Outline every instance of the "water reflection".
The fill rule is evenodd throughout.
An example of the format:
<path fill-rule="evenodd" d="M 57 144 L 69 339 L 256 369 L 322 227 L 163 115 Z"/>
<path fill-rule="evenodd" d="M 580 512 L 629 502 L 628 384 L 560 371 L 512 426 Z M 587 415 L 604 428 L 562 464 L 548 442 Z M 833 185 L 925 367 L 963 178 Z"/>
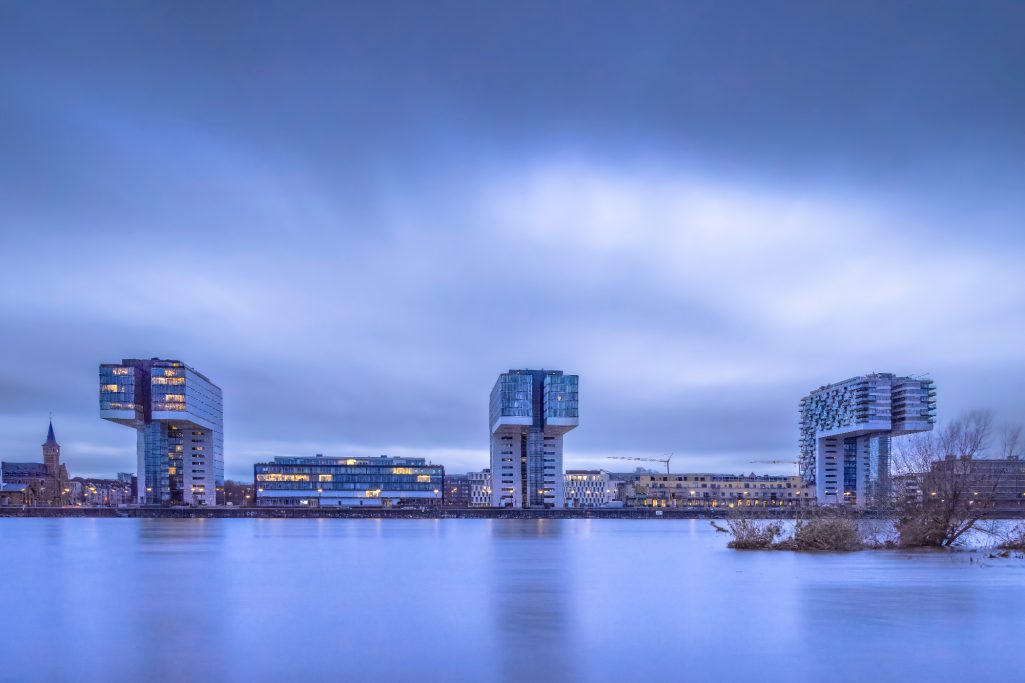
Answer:
<path fill-rule="evenodd" d="M 564 527 L 563 520 L 490 520 L 489 525 L 492 539 L 489 576 L 492 580 L 491 591 L 496 636 L 501 644 L 498 672 L 498 680 L 520 682 L 525 678 L 535 680 L 574 680 L 571 660 L 573 616 L 572 611 L 573 588 L 568 569 L 567 544 L 562 541 Z"/>

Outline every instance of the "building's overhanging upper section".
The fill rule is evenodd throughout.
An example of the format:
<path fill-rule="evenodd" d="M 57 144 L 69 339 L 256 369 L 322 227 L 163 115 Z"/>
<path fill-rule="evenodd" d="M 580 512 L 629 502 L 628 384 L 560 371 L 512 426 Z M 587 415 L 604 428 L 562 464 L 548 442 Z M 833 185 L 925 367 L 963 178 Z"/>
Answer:
<path fill-rule="evenodd" d="M 837 436 L 853 437 L 867 434 L 891 431 L 891 421 L 874 420 L 870 421 L 857 422 L 850 425 L 837 427 L 832 429 L 821 429 L 816 432 L 818 438 L 823 438 Z"/>
<path fill-rule="evenodd" d="M 532 426 L 534 421 L 532 417 L 508 416 L 499 416 L 491 425 L 491 433 L 493 434 L 502 431 L 519 431 L 523 428 Z"/>
<path fill-rule="evenodd" d="M 579 425 L 579 375 L 565 375 L 561 373 L 555 374 L 549 374 L 544 377 L 543 388 L 544 393 L 543 398 L 544 420 L 546 431 L 553 429 L 563 433 Z"/>
<path fill-rule="evenodd" d="M 935 421 L 935 385 L 930 378 L 900 376 L 890 373 L 871 373 L 820 387 L 803 398 L 800 403 L 801 427 L 802 469 L 807 469 L 814 456 L 814 442 L 816 438 L 839 436 L 851 437 L 879 433 L 884 433 L 896 436 L 931 430 Z"/>
<path fill-rule="evenodd" d="M 523 369 L 501 374 L 491 392 L 489 424 L 493 433 L 503 430 L 518 430 L 524 427 L 551 428 L 560 431 L 567 431 L 578 425 L 578 387 L 579 379 L 577 375 L 566 375 L 559 371 L 535 370 Z"/>
<path fill-rule="evenodd" d="M 100 415 L 105 419 L 138 428 L 153 421 L 181 422 L 212 430 L 220 429 L 223 421 L 221 389 L 201 373 L 178 360 L 147 359 L 125 359 L 119 364 L 102 364 L 99 369 L 100 381 Z"/>
<path fill-rule="evenodd" d="M 121 424 L 136 427 L 143 425 L 149 418 L 148 383 L 143 368 L 122 362 L 121 364 L 100 364 L 99 369 L 99 405 L 101 418 Z"/>

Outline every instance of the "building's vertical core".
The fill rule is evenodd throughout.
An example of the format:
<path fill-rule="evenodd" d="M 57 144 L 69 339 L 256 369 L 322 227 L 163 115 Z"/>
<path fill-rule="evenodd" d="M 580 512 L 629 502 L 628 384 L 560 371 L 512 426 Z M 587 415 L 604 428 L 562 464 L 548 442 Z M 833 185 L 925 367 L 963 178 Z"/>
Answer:
<path fill-rule="evenodd" d="M 565 375 L 560 371 L 527 370 L 511 370 L 499 377 L 491 393 L 490 409 L 491 461 L 491 502 L 495 507 L 538 508 L 564 507 L 565 499 L 563 472 L 563 435 L 578 425 L 578 375 Z"/>
<path fill-rule="evenodd" d="M 223 453 L 223 414 L 221 390 L 202 374 L 179 361 L 155 359 L 148 360 L 126 359 L 119 364 L 100 365 L 100 413 L 102 418 L 137 429 L 138 502 L 144 504 L 213 505 L 223 501 L 224 470 Z"/>
<path fill-rule="evenodd" d="M 802 399 L 800 405 L 800 471 L 806 483 L 815 485 L 819 504 L 845 504 L 861 507 L 881 505 L 890 497 L 890 459 L 891 437 L 931 430 L 935 421 L 935 386 L 931 379 L 898 376 L 888 373 L 873 373 L 818 388 Z"/>

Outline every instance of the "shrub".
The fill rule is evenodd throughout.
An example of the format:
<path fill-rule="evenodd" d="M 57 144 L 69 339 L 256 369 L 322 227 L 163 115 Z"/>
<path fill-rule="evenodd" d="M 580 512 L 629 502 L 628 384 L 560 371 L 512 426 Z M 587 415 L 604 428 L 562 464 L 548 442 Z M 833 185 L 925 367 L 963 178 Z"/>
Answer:
<path fill-rule="evenodd" d="M 728 548 L 748 550 L 771 549 L 782 534 L 782 527 L 777 521 L 761 520 L 738 516 L 727 519 L 727 527 L 722 527 L 713 522 L 713 526 L 718 531 L 729 533 L 733 538 L 728 544 Z"/>

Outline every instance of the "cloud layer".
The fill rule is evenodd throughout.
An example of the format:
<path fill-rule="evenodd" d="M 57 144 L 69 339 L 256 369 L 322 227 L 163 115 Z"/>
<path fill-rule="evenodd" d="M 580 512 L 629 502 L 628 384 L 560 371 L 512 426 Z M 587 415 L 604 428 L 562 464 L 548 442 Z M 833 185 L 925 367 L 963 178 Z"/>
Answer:
<path fill-rule="evenodd" d="M 497 374 L 512 367 L 555 367 L 581 374 L 582 426 L 566 441 L 569 465 L 617 465 L 605 456 L 674 453 L 680 469 L 748 470 L 751 460 L 790 459 L 796 449 L 796 402 L 807 389 L 865 371 L 931 373 L 939 385 L 941 417 L 971 407 L 994 407 L 1007 419 L 1021 418 L 1025 319 L 1021 185 L 1025 112 L 1013 67 L 1023 48 L 1011 27 L 1015 6 L 969 29 L 955 6 L 934 10 L 920 14 L 904 9 L 885 20 L 793 5 L 751 24 L 722 8 L 645 10 L 623 18 L 610 9 L 532 22 L 529 9 L 502 10 L 505 21 L 463 10 L 449 23 L 423 17 L 415 5 L 394 17 L 311 5 L 309 11 L 126 8 L 82 17 L 72 4 L 55 25 L 44 12 L 10 5 L 1 49 L 0 202 L 4 252 L 0 386 L 0 448 L 5 459 L 35 458 L 51 409 L 72 473 L 101 474 L 134 468 L 134 440 L 128 430 L 98 420 L 95 365 L 125 357 L 181 357 L 225 389 L 228 476 L 247 477 L 257 459 L 296 453 L 422 454 L 461 472 L 487 464 L 486 399 Z M 912 46 L 899 26 L 920 19 Z"/>

